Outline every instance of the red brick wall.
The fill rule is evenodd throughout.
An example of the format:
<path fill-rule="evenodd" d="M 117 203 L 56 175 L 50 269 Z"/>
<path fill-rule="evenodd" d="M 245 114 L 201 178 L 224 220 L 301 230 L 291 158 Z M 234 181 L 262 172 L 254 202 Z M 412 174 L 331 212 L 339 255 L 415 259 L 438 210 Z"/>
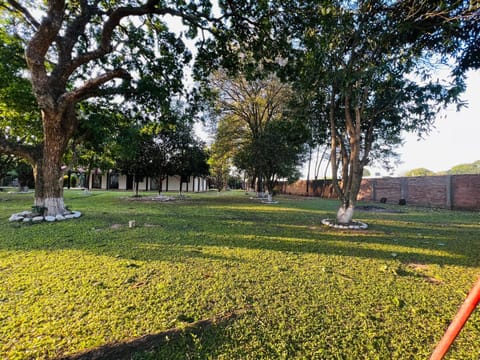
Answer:
<path fill-rule="evenodd" d="M 299 180 L 294 183 L 289 184 L 285 182 L 281 182 L 278 187 L 280 193 L 286 194 L 306 196 L 316 196 L 326 198 L 336 198 L 335 194 L 333 189 L 331 180 L 311 180 L 309 184 L 308 193 L 307 192 L 306 180 Z"/>
<path fill-rule="evenodd" d="M 447 200 L 450 177 L 446 176 L 430 176 L 428 177 L 415 177 L 407 178 L 408 190 L 407 202 L 412 204 L 430 207 L 448 208 Z"/>
<path fill-rule="evenodd" d="M 375 197 L 373 182 L 368 180 L 369 179 L 363 179 L 361 183 L 360 190 L 358 196 L 358 200 L 369 201 L 373 201 Z"/>
<path fill-rule="evenodd" d="M 480 175 L 453 175 L 452 178 L 452 183 L 453 203 L 453 209 L 480 210 Z"/>
<path fill-rule="evenodd" d="M 358 197 L 359 200 L 370 201 L 380 201 L 381 198 L 386 198 L 388 203 L 393 203 L 397 204 L 400 199 L 405 199 L 408 204 L 430 207 L 453 209 L 476 210 L 480 210 L 480 175 L 463 175 L 415 177 L 363 179 Z M 306 192 L 306 180 L 300 180 L 293 184 L 282 183 L 280 192 L 288 194 L 315 196 L 320 196 L 330 198 L 335 198 L 332 186 L 330 181 L 311 181 L 308 195 Z"/>

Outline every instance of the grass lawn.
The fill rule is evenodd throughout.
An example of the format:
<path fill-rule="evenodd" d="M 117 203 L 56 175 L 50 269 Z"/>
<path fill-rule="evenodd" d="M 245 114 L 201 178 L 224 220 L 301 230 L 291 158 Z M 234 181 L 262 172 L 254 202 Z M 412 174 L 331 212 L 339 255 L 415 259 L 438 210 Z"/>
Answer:
<path fill-rule="evenodd" d="M 134 201 L 124 192 L 94 192 L 89 195 L 74 190 L 65 192 L 67 206 L 83 213 L 82 218 L 63 222 L 26 225 L 7 222 L 9 215 L 32 208 L 32 195 L 0 194 L 0 359 L 60 358 L 101 346 L 108 350 L 115 342 L 128 342 L 145 335 L 152 335 L 158 345 L 154 350 L 138 347 L 133 359 L 427 359 L 480 273 L 480 213 L 460 212 L 386 205 L 403 213 L 357 212 L 355 218 L 370 224 L 367 231 L 341 231 L 320 226 L 320 219 L 333 216 L 338 205 L 336 201 L 279 197 L 279 204 L 265 205 L 251 200 L 242 193 L 213 193 L 190 195 L 184 200 L 172 202 Z M 447 359 L 480 359 L 480 309 L 476 310 L 452 347 Z M 136 228 L 128 228 L 129 219 L 136 221 Z"/>

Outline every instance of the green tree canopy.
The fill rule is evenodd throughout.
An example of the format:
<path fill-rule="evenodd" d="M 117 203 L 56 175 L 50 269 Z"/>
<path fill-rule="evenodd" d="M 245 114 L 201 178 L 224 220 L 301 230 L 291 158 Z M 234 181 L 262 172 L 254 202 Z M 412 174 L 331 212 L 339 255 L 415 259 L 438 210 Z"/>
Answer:
<path fill-rule="evenodd" d="M 329 125 L 328 133 L 331 143 L 331 162 L 334 187 L 342 203 L 337 216 L 339 222 L 351 221 L 364 167 L 376 159 L 384 159 L 386 154 L 393 155 L 395 148 L 402 143 L 401 130 L 426 133 L 431 127 L 439 110 L 448 103 L 459 103 L 459 95 L 464 89 L 462 72 L 456 72 L 452 82 L 442 82 L 434 77 L 435 68 L 434 63 L 443 60 L 442 56 L 452 50 L 445 44 L 449 41 L 443 34 L 447 24 L 439 21 L 442 15 L 437 16 L 434 24 L 429 28 L 425 11 L 433 11 L 433 7 L 420 7 L 415 15 L 408 11 L 417 9 L 401 7 L 401 2 L 373 1 L 344 2 L 338 1 L 305 1 L 289 3 L 289 12 L 281 13 L 285 26 L 295 30 L 292 34 L 292 52 L 297 60 L 293 64 L 291 73 L 296 79 L 297 89 L 307 94 L 312 104 L 311 109 L 321 115 Z M 443 42 L 436 52 L 431 52 L 433 43 L 426 40 L 438 36 Z M 462 13 L 464 5 L 448 4 L 451 15 Z M 424 20 L 417 25 L 421 27 L 418 31 L 410 30 L 414 17 L 419 17 Z M 461 21 L 452 19 L 449 25 L 461 26 Z M 427 29 L 435 29 L 436 33 L 426 33 Z"/>
<path fill-rule="evenodd" d="M 222 14 L 216 19 L 211 16 L 212 3 L 208 0 L 188 1 L 167 0 L 123 1 L 85 0 L 50 0 L 46 1 L 7 0 L 0 2 L 0 21 L 2 26 L 11 36 L 15 35 L 19 45 L 24 48 L 27 68 L 35 103 L 41 115 L 41 122 L 28 122 L 28 126 L 32 126 L 41 132 L 34 145 L 29 138 L 12 137 L 9 132 L 21 130 L 4 127 L 0 136 L 0 146 L 3 151 L 14 153 L 26 159 L 33 165 L 36 180 L 34 205 L 48 208 L 48 215 L 62 214 L 66 211 L 63 199 L 63 189 L 58 179 L 63 178 L 61 164 L 70 140 L 83 120 L 78 114 L 78 104 L 97 98 L 108 99 L 123 107 L 122 111 L 134 120 L 154 111 L 162 118 L 167 116 L 178 97 L 187 95 L 183 86 L 184 67 L 192 60 L 192 55 L 184 42 L 185 37 L 194 38 L 202 32 L 204 36 L 198 36 L 198 61 L 195 76 L 202 76 L 211 70 L 211 65 L 224 63 L 225 67 L 234 66 L 228 55 L 232 48 L 226 45 L 234 31 L 244 40 L 253 34 L 256 27 L 249 19 L 252 11 L 260 6 L 246 2 L 220 2 Z M 180 19 L 187 27 L 182 33 L 171 31 L 166 19 L 170 16 Z M 24 77 L 22 73 L 16 72 L 8 76 L 7 84 L 18 83 Z M 9 111 L 20 108 L 23 112 L 17 119 L 26 119 L 28 109 L 20 105 L 15 107 L 8 107 Z M 9 114 L 9 120 L 13 125 L 14 116 Z"/>
<path fill-rule="evenodd" d="M 465 174 L 480 174 L 480 160 L 478 160 L 474 162 L 469 164 L 461 164 L 454 166 L 449 170 L 448 169 L 448 174 L 454 175 Z"/>
<path fill-rule="evenodd" d="M 306 146 L 309 136 L 308 130 L 304 123 L 295 118 L 271 122 L 266 126 L 264 130 L 258 137 L 247 142 L 244 145 L 234 156 L 234 163 L 241 169 L 260 169 L 261 173 L 264 178 L 269 194 L 273 194 L 275 184 L 278 179 L 286 179 L 290 181 L 297 180 L 300 176 L 299 168 L 305 159 L 306 151 Z"/>
<path fill-rule="evenodd" d="M 151 150 L 153 146 L 153 141 L 152 136 L 142 131 L 140 126 L 123 127 L 116 145 L 115 153 L 116 163 L 116 168 L 126 175 L 132 176 L 135 183 L 135 195 L 138 196 L 139 184 L 147 176 L 152 172 L 152 157 Z"/>
<path fill-rule="evenodd" d="M 212 157 L 217 163 L 219 172 L 223 172 L 229 158 L 233 160 L 233 164 L 239 169 L 246 172 L 252 179 L 258 179 L 257 191 L 263 192 L 263 179 L 267 180 L 267 185 L 271 193 L 273 187 L 273 181 L 279 177 L 288 177 L 293 174 L 305 149 L 303 144 L 307 142 L 306 127 L 301 118 L 297 117 L 295 112 L 291 111 L 290 104 L 294 96 L 290 86 L 272 75 L 248 81 L 246 76 L 242 75 L 231 77 L 225 72 L 219 71 L 213 77 L 211 82 L 213 90 L 218 94 L 215 103 L 216 110 L 219 117 L 215 142 L 212 148 Z"/>
<path fill-rule="evenodd" d="M 424 176 L 431 176 L 435 175 L 435 172 L 425 168 L 417 168 L 407 171 L 405 174 L 405 176 L 409 177 Z"/>
<path fill-rule="evenodd" d="M 30 146 L 34 147 L 42 141 L 42 135 L 41 117 L 39 109 L 32 92 L 32 88 L 26 72 L 27 66 L 24 56 L 24 50 L 22 40 L 14 35 L 8 33 L 4 28 L 0 28 L 0 135 L 0 152 L 14 154 L 17 156 L 23 156 L 23 150 L 25 146 Z M 18 143 L 23 144 L 22 148 Z"/>
<path fill-rule="evenodd" d="M 11 171 L 14 170 L 17 164 L 17 159 L 12 155 L 4 154 L 0 154 L 0 185 L 4 185 L 3 183 L 4 179 L 8 176 Z"/>

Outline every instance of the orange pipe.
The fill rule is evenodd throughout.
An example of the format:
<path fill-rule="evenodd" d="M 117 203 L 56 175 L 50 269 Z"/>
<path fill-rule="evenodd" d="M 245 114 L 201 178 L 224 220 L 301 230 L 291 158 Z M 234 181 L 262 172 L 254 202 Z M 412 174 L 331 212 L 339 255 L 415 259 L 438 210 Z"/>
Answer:
<path fill-rule="evenodd" d="M 468 319 L 480 301 L 480 277 L 472 288 L 472 289 L 457 313 L 454 319 L 449 326 L 444 335 L 436 347 L 429 360 L 441 360 L 445 355 Z"/>

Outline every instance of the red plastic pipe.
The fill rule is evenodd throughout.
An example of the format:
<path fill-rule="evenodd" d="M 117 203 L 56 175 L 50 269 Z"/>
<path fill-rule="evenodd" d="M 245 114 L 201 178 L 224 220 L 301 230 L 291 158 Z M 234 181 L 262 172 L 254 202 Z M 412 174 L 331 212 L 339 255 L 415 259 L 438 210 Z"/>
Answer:
<path fill-rule="evenodd" d="M 468 319 L 480 301 L 480 277 L 472 288 L 472 289 L 457 313 L 454 319 L 447 329 L 444 335 L 436 347 L 429 360 L 441 360 L 445 355 Z"/>

